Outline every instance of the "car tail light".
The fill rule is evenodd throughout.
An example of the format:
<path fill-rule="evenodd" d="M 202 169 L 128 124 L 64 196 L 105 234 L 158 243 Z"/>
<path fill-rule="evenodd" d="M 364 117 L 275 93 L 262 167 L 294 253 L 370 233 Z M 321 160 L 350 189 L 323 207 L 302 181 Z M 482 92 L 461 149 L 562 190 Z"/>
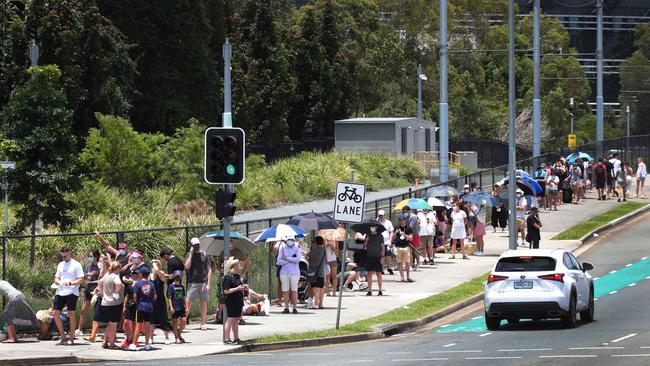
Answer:
<path fill-rule="evenodd" d="M 539 279 L 554 281 L 563 282 L 564 273 L 556 273 L 554 274 L 538 276 Z"/>
<path fill-rule="evenodd" d="M 487 282 L 490 283 L 505 280 L 509 278 L 505 276 L 502 276 L 490 274 L 488 277 Z"/>

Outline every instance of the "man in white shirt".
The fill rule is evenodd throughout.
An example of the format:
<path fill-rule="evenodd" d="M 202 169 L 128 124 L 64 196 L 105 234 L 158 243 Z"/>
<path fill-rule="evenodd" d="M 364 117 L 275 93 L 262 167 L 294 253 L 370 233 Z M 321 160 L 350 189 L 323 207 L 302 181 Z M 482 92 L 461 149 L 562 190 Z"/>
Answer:
<path fill-rule="evenodd" d="M 421 245 L 425 252 L 426 257 L 424 260 L 424 264 L 429 264 L 433 265 L 434 260 L 433 259 L 434 254 L 433 249 L 435 229 L 435 215 L 432 215 L 431 211 L 427 210 L 420 210 L 417 215 L 420 222 L 419 234 L 421 239 Z"/>
<path fill-rule="evenodd" d="M 612 173 L 612 177 L 615 179 L 617 175 L 617 174 L 621 169 L 621 162 L 618 158 L 618 153 L 614 153 L 612 156 L 612 159 L 610 159 L 610 163 L 611 162 L 613 166 Z"/>
<path fill-rule="evenodd" d="M 62 260 L 58 265 L 54 280 L 54 284 L 57 286 L 53 304 L 53 313 L 55 322 L 61 339 L 57 345 L 72 345 L 74 342 L 74 332 L 76 328 L 76 319 L 75 312 L 77 303 L 79 296 L 79 286 L 84 283 L 84 272 L 81 264 L 71 257 L 71 252 L 69 248 L 64 248 L 59 252 Z M 60 316 L 61 312 L 65 307 L 68 310 L 70 327 L 69 338 L 66 338 L 65 331 Z"/>
<path fill-rule="evenodd" d="M 525 246 L 525 238 L 526 220 L 525 213 L 528 203 L 521 189 L 516 189 L 516 213 L 517 229 L 518 233 L 521 233 L 521 242 L 520 246 Z"/>
<path fill-rule="evenodd" d="M 385 249 L 384 251 L 385 255 L 384 259 L 384 263 L 387 270 L 390 275 L 394 274 L 392 267 L 392 254 L 391 256 L 392 248 L 391 238 L 394 230 L 394 226 L 390 220 L 386 219 L 384 210 L 379 210 L 377 220 L 384 226 L 386 230 L 382 232 L 382 237 L 383 235 Z"/>

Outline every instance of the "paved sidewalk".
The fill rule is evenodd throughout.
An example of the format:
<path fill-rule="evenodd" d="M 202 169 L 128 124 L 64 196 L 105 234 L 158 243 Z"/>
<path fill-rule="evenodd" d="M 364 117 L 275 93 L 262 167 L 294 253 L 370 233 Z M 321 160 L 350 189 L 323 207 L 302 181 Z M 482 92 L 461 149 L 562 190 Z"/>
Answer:
<path fill-rule="evenodd" d="M 384 297 L 366 297 L 364 292 L 344 292 L 342 316 L 342 324 L 377 315 L 406 305 L 414 301 L 446 290 L 488 272 L 494 264 L 498 255 L 508 248 L 507 233 L 493 233 L 490 226 L 486 238 L 486 255 L 482 257 L 470 256 L 471 260 L 448 259 L 449 255 L 438 255 L 435 266 L 421 266 L 421 271 L 411 273 L 416 282 L 411 284 L 399 283 L 399 274 L 384 276 Z M 109 351 L 101 349 L 100 345 L 81 341 L 76 346 L 54 346 L 54 342 L 39 342 L 27 340 L 15 345 L 0 344 L 0 360 L 9 360 L 28 359 L 32 357 L 61 357 L 73 355 L 81 358 L 93 360 L 147 360 L 190 357 L 226 351 L 235 347 L 225 347 L 221 342 L 221 326 L 210 325 L 208 331 L 199 331 L 196 324 L 192 324 L 184 336 L 190 343 L 183 345 L 164 345 L 161 332 L 156 329 L 155 350 L 150 352 Z M 241 336 L 243 340 L 279 333 L 289 333 L 331 328 L 335 326 L 336 308 L 336 298 L 328 297 L 325 301 L 326 310 L 310 310 L 299 307 L 299 314 L 280 314 L 282 308 L 273 307 L 270 317 L 246 317 L 247 325 L 240 327 Z M 574 249 L 580 244 L 576 241 L 549 241 L 550 237 L 591 217 L 610 209 L 618 204 L 615 200 L 603 201 L 588 199 L 580 205 L 565 204 L 560 206 L 557 212 L 541 212 L 540 216 L 543 223 L 541 247 Z"/>

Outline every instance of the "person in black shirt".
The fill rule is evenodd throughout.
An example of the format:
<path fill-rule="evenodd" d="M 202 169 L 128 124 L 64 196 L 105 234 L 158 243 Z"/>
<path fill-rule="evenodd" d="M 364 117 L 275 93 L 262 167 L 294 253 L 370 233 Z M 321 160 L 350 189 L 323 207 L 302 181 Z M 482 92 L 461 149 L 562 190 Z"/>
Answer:
<path fill-rule="evenodd" d="M 401 278 L 400 282 L 415 282 L 410 278 L 411 256 L 411 241 L 413 237 L 413 232 L 407 221 L 407 216 L 404 214 L 399 214 L 399 226 L 394 230 L 392 239 L 395 241 L 395 246 L 397 250 L 397 257 L 398 267 Z"/>
<path fill-rule="evenodd" d="M 169 304 L 169 309 L 172 316 L 172 327 L 176 340 L 176 344 L 186 343 L 182 336 L 182 332 L 186 325 L 186 320 L 185 300 L 186 292 L 185 288 L 182 284 L 183 270 L 177 270 L 172 274 L 173 278 L 173 283 L 168 286 L 167 292 L 167 296 Z"/>
<path fill-rule="evenodd" d="M 383 236 L 379 233 L 376 225 L 370 225 L 370 232 L 366 237 L 364 245 L 364 249 L 366 249 L 367 262 L 366 263 L 366 268 L 368 272 L 367 278 L 368 288 L 367 296 L 372 296 L 372 277 L 376 272 L 378 287 L 378 296 L 382 296 L 382 273 L 385 249 L 383 243 Z"/>
<path fill-rule="evenodd" d="M 173 249 L 166 247 L 160 251 L 160 258 L 165 260 L 167 264 L 166 274 L 167 280 L 167 286 L 171 285 L 174 281 L 174 273 L 180 270 L 183 275 L 185 269 L 184 264 L 181 259 L 180 259 L 173 254 Z"/>
<path fill-rule="evenodd" d="M 539 218 L 538 211 L 538 207 L 531 207 L 530 212 L 527 218 L 527 240 L 530 244 L 530 249 L 539 249 L 539 243 L 541 239 L 540 232 L 540 228 L 543 226 Z"/>
<path fill-rule="evenodd" d="M 240 274 L 242 270 L 238 259 L 233 259 L 227 263 L 228 272 L 223 279 L 223 292 L 225 296 L 226 311 L 228 317 L 225 326 L 225 331 L 224 344 L 234 343 L 236 344 L 240 343 L 238 328 L 238 324 L 242 314 L 244 299 L 244 292 L 248 291 L 248 285 L 243 284 Z M 234 338 L 231 342 L 230 338 L 231 329 Z"/>

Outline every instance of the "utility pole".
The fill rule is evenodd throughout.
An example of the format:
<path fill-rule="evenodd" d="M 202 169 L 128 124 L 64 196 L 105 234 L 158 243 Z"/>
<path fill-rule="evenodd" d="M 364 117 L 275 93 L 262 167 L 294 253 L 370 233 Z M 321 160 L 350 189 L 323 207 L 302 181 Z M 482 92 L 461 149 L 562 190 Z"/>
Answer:
<path fill-rule="evenodd" d="M 422 84 L 423 78 L 422 65 L 418 64 L 417 74 L 418 84 L 418 91 L 417 112 L 417 118 L 419 119 L 423 119 L 423 115 L 422 94 Z"/>
<path fill-rule="evenodd" d="M 626 155 L 625 153 L 626 158 L 626 162 L 631 162 L 632 154 L 631 156 L 630 147 L 630 107 L 628 104 L 626 107 Z"/>
<path fill-rule="evenodd" d="M 232 106 L 231 97 L 231 66 L 232 48 L 227 37 L 223 45 L 224 71 L 224 111 L 222 119 L 222 127 L 232 127 L 232 114 L 231 110 Z M 222 220 L 224 239 L 224 248 L 222 276 L 227 272 L 227 262 L 230 255 L 230 229 L 231 217 L 225 216 Z M 226 339 L 226 330 L 227 310 L 225 305 L 222 313 L 223 327 L 223 339 Z M 224 191 L 227 193 L 232 192 L 233 186 L 229 184 L 224 184 Z"/>
<path fill-rule="evenodd" d="M 34 266 L 35 256 L 35 252 L 36 240 L 35 236 L 38 228 L 39 232 L 42 226 L 40 218 L 40 212 L 38 214 L 38 215 L 32 223 L 31 231 L 30 252 L 29 262 L 30 266 Z M 35 39 L 32 39 L 29 50 L 29 55 L 30 59 L 31 67 L 35 67 L 38 66 L 39 54 L 39 48 L 36 43 Z M 36 203 L 37 208 L 40 207 L 40 200 L 37 198 Z M 32 73 L 31 78 L 32 81 L 35 80 L 35 75 L 36 74 Z M 38 162 L 38 167 L 41 168 L 41 163 L 40 158 Z M 36 210 L 39 211 L 41 210 L 39 209 Z"/>
<path fill-rule="evenodd" d="M 508 101 L 509 144 L 509 167 L 508 171 L 509 181 L 508 187 L 509 217 L 509 249 L 517 249 L 517 230 L 515 192 L 516 188 L 515 166 L 516 162 L 515 118 L 515 59 L 514 36 L 514 0 L 509 0 L 508 15 L 509 46 L 508 51 L 509 78 Z"/>
<path fill-rule="evenodd" d="M 534 91 L 533 100 L 533 163 L 536 168 L 539 164 L 538 160 L 541 153 L 541 110 L 540 87 L 540 0 L 534 0 L 534 6 L 533 13 L 534 17 L 533 38 L 533 84 Z"/>
<path fill-rule="evenodd" d="M 448 63 L 447 18 L 447 0 L 440 0 L 440 7 L 439 11 L 440 19 L 440 30 L 439 34 L 440 50 L 440 69 L 439 73 L 440 83 L 439 122 L 440 132 L 439 143 L 440 149 L 439 153 L 440 167 L 440 178 L 441 182 L 446 182 L 449 178 L 448 162 L 449 157 L 448 144 L 448 87 L 447 83 Z"/>
<path fill-rule="evenodd" d="M 604 125 L 604 115 L 603 82 L 603 0 L 596 0 L 597 14 L 597 43 L 596 47 L 597 67 L 597 94 L 596 98 L 597 108 L 596 134 L 597 144 L 597 153 L 598 157 L 603 157 Z"/>
<path fill-rule="evenodd" d="M 570 134 L 574 134 L 574 99 L 572 96 L 570 99 Z"/>

